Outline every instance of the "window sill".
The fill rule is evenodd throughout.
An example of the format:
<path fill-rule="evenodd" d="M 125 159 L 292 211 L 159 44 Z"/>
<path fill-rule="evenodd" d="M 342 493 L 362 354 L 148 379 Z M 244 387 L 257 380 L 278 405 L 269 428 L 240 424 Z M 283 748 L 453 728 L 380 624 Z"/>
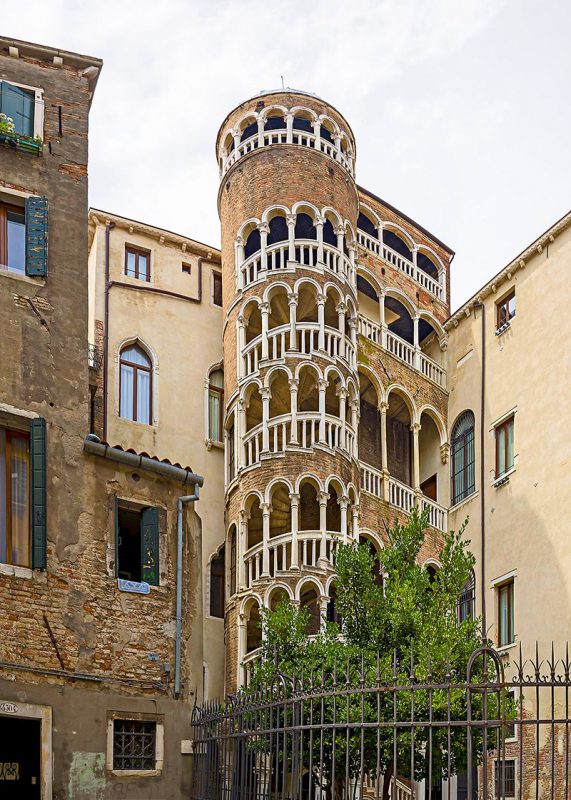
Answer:
<path fill-rule="evenodd" d="M 39 156 L 42 154 L 43 146 L 43 141 L 31 139 L 18 133 L 2 133 L 0 136 L 0 145 L 17 150 L 17 151 Z"/>
<path fill-rule="evenodd" d="M 459 501 L 455 504 L 449 507 L 448 511 L 451 513 L 456 511 L 479 495 L 479 491 L 476 490 L 469 495 L 465 498 Z"/>
<path fill-rule="evenodd" d="M 219 442 L 214 440 L 209 439 L 205 439 L 205 444 L 206 446 L 209 451 L 213 448 L 218 449 L 223 451 L 224 450 L 224 446 L 223 442 Z"/>
<path fill-rule="evenodd" d="M 495 336 L 498 337 L 502 335 L 508 330 L 509 330 L 511 326 L 511 322 L 509 321 L 505 323 L 500 327 L 495 330 Z"/>
<path fill-rule="evenodd" d="M 32 579 L 34 575 L 34 572 L 32 568 L 0 563 L 0 575 L 4 575 L 19 578 L 28 579 Z"/>
<path fill-rule="evenodd" d="M 3 266 L 0 266 L 0 278 L 5 277 L 14 280 L 20 281 L 39 288 L 45 286 L 46 280 L 42 277 L 31 277 L 21 272 L 13 270 L 10 270 Z"/>
<path fill-rule="evenodd" d="M 514 640 L 513 642 L 505 645 L 500 646 L 496 646 L 496 651 L 500 656 L 509 655 L 509 651 L 516 647 L 518 643 Z"/>
<path fill-rule="evenodd" d="M 513 467 L 494 480 L 492 484 L 494 488 L 499 488 L 505 484 L 509 483 L 511 477 L 517 468 Z"/>
<path fill-rule="evenodd" d="M 109 770 L 109 773 L 114 776 L 120 778 L 138 778 L 160 777 L 162 774 L 162 767 L 151 770 L 117 770 L 113 769 Z"/>

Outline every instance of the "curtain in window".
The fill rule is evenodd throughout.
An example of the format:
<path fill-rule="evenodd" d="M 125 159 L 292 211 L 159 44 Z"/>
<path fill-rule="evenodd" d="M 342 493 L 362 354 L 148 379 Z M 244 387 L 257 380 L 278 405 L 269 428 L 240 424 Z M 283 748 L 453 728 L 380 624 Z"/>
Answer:
<path fill-rule="evenodd" d="M 133 382 L 133 367 L 123 364 L 121 366 L 121 390 L 120 417 L 131 420 L 133 419 L 133 393 L 134 389 Z"/>
<path fill-rule="evenodd" d="M 452 504 L 457 503 L 472 494 L 475 488 L 475 451 L 474 416 L 471 411 L 466 411 L 461 416 L 454 427 L 452 434 Z"/>
<path fill-rule="evenodd" d="M 0 428 L 0 563 L 6 563 L 7 559 L 7 524 L 6 471 L 6 431 Z"/>
<path fill-rule="evenodd" d="M 211 389 L 209 393 L 209 437 L 212 441 L 221 442 L 220 417 L 221 393 Z"/>
<path fill-rule="evenodd" d="M 12 556 L 11 563 L 26 566 L 30 566 L 30 530 L 29 525 L 30 521 L 29 490 L 29 441 L 28 437 L 14 436 L 11 439 L 11 482 L 12 538 Z"/>
<path fill-rule="evenodd" d="M 499 644 L 502 645 L 510 644 L 512 640 L 513 620 L 512 584 L 508 584 L 500 588 L 499 595 L 499 621 L 500 625 L 499 638 Z"/>
<path fill-rule="evenodd" d="M 16 132 L 27 136 L 33 136 L 34 130 L 34 111 L 35 99 L 33 93 L 3 81 L 0 84 L 0 112 L 5 114 L 13 120 Z"/>
<path fill-rule="evenodd" d="M 150 424 L 150 399 L 151 395 L 150 390 L 150 373 L 142 370 L 137 370 L 137 421 L 148 424 Z"/>

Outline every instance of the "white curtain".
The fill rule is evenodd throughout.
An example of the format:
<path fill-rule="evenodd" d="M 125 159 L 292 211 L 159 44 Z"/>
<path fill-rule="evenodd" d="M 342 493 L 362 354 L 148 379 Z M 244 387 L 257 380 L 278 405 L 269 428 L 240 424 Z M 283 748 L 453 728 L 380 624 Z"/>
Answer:
<path fill-rule="evenodd" d="M 30 566 L 30 510 L 29 471 L 29 438 L 20 436 L 11 436 L 11 483 L 12 517 L 12 558 L 11 563 L 23 566 Z"/>
<path fill-rule="evenodd" d="M 151 397 L 150 390 L 150 373 L 142 370 L 137 370 L 137 421 L 147 424 L 151 424 L 150 413 L 150 401 Z"/>
<path fill-rule="evenodd" d="M 121 398 L 120 409 L 120 417 L 131 420 L 133 419 L 133 368 L 129 366 L 122 364 L 120 377 L 121 383 L 121 390 L 120 394 Z"/>

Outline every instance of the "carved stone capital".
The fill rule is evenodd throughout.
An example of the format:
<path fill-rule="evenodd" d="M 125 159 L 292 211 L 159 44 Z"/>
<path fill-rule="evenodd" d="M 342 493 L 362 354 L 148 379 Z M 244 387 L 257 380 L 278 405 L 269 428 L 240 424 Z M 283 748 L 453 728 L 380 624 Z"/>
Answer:
<path fill-rule="evenodd" d="M 449 457 L 450 447 L 449 443 L 445 443 L 440 447 L 440 451 L 441 463 L 443 464 L 447 464 Z"/>

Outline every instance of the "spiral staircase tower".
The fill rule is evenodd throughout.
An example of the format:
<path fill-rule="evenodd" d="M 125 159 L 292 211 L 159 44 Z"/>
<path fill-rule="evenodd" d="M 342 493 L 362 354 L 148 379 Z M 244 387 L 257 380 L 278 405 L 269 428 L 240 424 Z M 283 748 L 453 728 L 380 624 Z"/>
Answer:
<path fill-rule="evenodd" d="M 231 111 L 220 128 L 216 146 L 221 178 L 218 202 L 222 233 L 224 332 L 227 551 L 230 555 L 229 594 L 226 607 L 226 685 L 230 692 L 247 679 L 248 665 L 260 644 L 259 615 L 262 604 L 271 607 L 282 595 L 308 608 L 314 630 L 324 615 L 334 615 L 333 558 L 338 542 L 358 537 L 358 450 L 359 386 L 357 372 L 356 230 L 359 205 L 354 175 L 355 145 L 350 126 L 335 108 L 313 95 L 287 89 L 258 95 Z"/>

